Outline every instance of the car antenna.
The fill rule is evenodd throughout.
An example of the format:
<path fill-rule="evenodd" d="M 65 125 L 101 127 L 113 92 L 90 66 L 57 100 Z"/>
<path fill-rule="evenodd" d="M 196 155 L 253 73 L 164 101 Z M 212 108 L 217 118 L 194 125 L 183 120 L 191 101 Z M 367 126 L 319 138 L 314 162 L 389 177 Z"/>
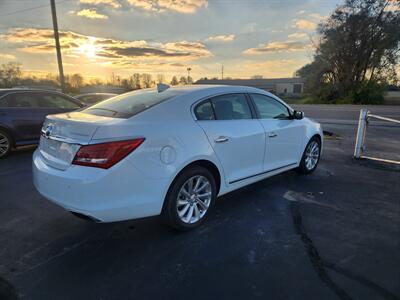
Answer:
<path fill-rule="evenodd" d="M 166 84 L 158 83 L 157 85 L 157 89 L 158 93 L 160 93 L 170 88 L 170 86 Z"/>

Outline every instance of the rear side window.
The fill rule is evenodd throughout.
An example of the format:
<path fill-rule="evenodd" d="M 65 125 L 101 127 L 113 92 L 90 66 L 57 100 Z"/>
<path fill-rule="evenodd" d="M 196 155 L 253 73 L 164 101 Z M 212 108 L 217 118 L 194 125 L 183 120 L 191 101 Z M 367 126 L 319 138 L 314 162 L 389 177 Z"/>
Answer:
<path fill-rule="evenodd" d="M 246 98 L 245 94 L 227 94 L 225 95 L 217 96 L 210 99 L 214 109 L 215 115 L 217 120 L 229 120 L 248 119 L 252 119 L 251 111 Z"/>
<path fill-rule="evenodd" d="M 56 94 L 39 93 L 37 94 L 38 102 L 39 106 L 43 108 L 50 108 L 69 109 L 76 109 L 80 108 L 80 106 L 74 102 L 61 96 Z"/>
<path fill-rule="evenodd" d="M 82 110 L 81 112 L 89 114 L 102 116 L 122 118 L 129 118 L 141 112 L 162 102 L 172 98 L 178 95 L 180 91 L 174 90 L 168 90 L 158 93 L 157 90 L 151 89 L 153 90 L 142 90 L 124 94 L 108 99 Z"/>
<path fill-rule="evenodd" d="M 37 99 L 34 94 L 30 93 L 24 93 L 26 92 L 22 93 L 13 93 L 4 97 L 4 98 L 0 99 L 0 107 L 19 108 L 37 108 L 38 106 Z"/>
<path fill-rule="evenodd" d="M 195 113 L 197 120 L 215 120 L 213 108 L 211 103 L 209 100 L 199 104 L 195 109 Z"/>

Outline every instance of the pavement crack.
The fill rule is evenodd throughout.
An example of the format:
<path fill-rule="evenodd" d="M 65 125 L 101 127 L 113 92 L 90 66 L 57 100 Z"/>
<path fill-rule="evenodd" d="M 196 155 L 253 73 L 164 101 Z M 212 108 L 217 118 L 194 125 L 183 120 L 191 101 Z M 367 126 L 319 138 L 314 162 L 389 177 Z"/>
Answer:
<path fill-rule="evenodd" d="M 54 255 L 49 257 L 43 261 L 36 264 L 31 267 L 14 274 L 15 277 L 19 276 L 26 273 L 34 270 L 42 266 L 47 264 L 52 261 L 65 255 L 69 253 L 80 246 L 86 243 L 92 238 L 97 235 L 97 233 L 92 235 L 91 235 L 84 239 L 70 246 L 66 247 L 65 247 L 58 253 Z"/>
<path fill-rule="evenodd" d="M 337 210 L 342 210 L 342 209 L 334 205 L 320 202 L 314 199 L 314 197 L 312 194 L 308 195 L 303 195 L 303 193 L 300 193 L 292 191 L 287 191 L 283 196 L 285 199 L 291 202 L 301 202 L 309 204 L 313 204 Z"/>
<path fill-rule="evenodd" d="M 304 245 L 311 263 L 321 280 L 342 300 L 349 300 L 353 299 L 347 292 L 334 282 L 327 272 L 326 268 L 327 268 L 348 278 L 354 280 L 363 285 L 373 290 L 385 299 L 390 300 L 400 300 L 400 298 L 384 288 L 362 276 L 345 269 L 332 263 L 324 261 L 321 257 L 311 238 L 309 236 L 304 226 L 300 208 L 300 202 L 294 199 L 292 200 L 288 199 L 288 196 L 298 195 L 300 193 L 292 194 L 288 194 L 288 192 L 283 196 L 290 202 L 290 209 L 296 233 L 299 235 Z"/>
<path fill-rule="evenodd" d="M 307 251 L 308 256 L 313 267 L 320 278 L 340 299 L 345 300 L 349 300 L 353 299 L 349 294 L 334 282 L 327 272 L 325 268 L 324 263 L 317 249 L 314 245 L 312 239 L 308 235 L 303 224 L 302 217 L 300 210 L 299 202 L 290 201 L 290 208 L 296 233 L 299 235 Z"/>
<path fill-rule="evenodd" d="M 333 271 L 358 282 L 361 284 L 374 290 L 379 294 L 385 299 L 392 300 L 400 300 L 400 297 L 397 296 L 381 286 L 373 282 L 361 275 L 356 274 L 337 265 L 329 262 L 323 262 L 324 266 L 327 268 L 331 269 Z"/>

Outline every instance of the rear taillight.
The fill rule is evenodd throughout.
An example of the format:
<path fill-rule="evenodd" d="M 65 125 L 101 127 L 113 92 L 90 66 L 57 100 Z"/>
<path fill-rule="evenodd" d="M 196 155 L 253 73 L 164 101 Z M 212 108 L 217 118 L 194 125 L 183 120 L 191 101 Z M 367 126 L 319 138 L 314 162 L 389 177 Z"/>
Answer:
<path fill-rule="evenodd" d="M 138 138 L 138 139 L 119 141 L 97 144 L 82 146 L 76 154 L 72 163 L 76 165 L 88 166 L 100 168 L 107 169 L 114 165 L 124 158 L 141 145 L 145 139 L 143 138 Z"/>

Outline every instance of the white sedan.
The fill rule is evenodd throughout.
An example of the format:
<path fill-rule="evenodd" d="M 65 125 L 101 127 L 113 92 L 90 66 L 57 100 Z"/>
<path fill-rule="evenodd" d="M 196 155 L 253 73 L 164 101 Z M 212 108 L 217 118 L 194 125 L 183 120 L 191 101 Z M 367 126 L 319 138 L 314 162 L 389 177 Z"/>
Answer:
<path fill-rule="evenodd" d="M 217 197 L 265 178 L 293 169 L 306 174 L 315 170 L 321 155 L 323 136 L 320 124 L 304 117 L 302 112 L 295 111 L 276 96 L 256 88 L 233 86 L 196 85 L 170 88 L 168 86 L 131 92 L 108 99 L 80 111 L 48 116 L 43 126 L 40 145 L 33 155 L 33 177 L 36 188 L 44 197 L 77 215 L 99 222 L 108 222 L 160 215 L 173 227 L 184 230 L 194 228 L 204 221 Z"/>

